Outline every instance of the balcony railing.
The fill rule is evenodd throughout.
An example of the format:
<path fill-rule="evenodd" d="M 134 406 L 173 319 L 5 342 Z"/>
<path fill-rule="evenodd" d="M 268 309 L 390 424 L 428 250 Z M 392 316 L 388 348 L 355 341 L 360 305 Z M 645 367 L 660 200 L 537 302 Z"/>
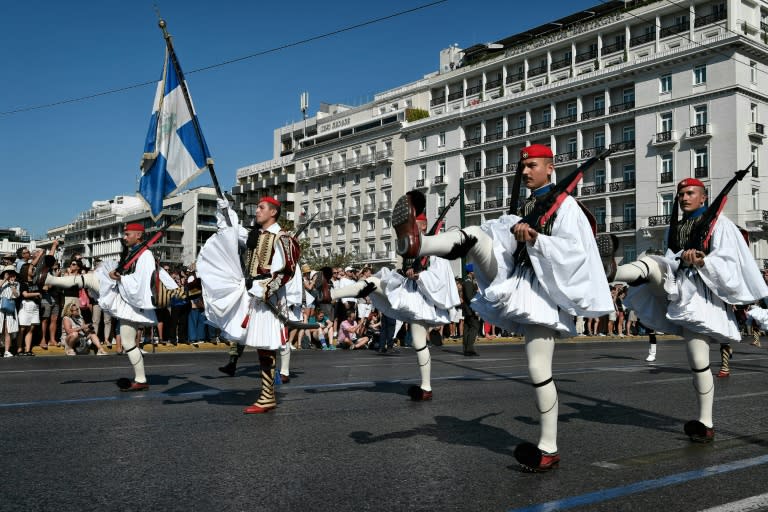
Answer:
<path fill-rule="evenodd" d="M 320 221 L 321 220 L 327 220 L 331 218 L 331 216 L 332 216 L 330 211 L 324 211 L 319 214 Z"/>
<path fill-rule="evenodd" d="M 467 147 L 479 144 L 483 141 L 481 137 L 477 137 L 475 138 L 465 140 L 463 146 Z"/>
<path fill-rule="evenodd" d="M 376 211 L 376 207 L 375 203 L 367 203 L 369 204 L 364 205 L 364 213 L 372 213 Z"/>
<path fill-rule="evenodd" d="M 552 61 L 550 68 L 552 71 L 570 66 L 571 62 L 570 58 L 566 58 L 556 61 Z"/>
<path fill-rule="evenodd" d="M 724 10 L 719 12 L 699 17 L 697 16 L 694 21 L 694 27 L 699 27 L 707 25 L 727 18 L 727 12 L 728 11 Z M 761 26 L 765 24 L 762 22 Z"/>
<path fill-rule="evenodd" d="M 612 192 L 622 192 L 620 191 L 630 190 L 635 188 L 636 184 L 635 180 L 621 180 L 619 181 L 614 181 L 609 184 L 609 191 Z"/>
<path fill-rule="evenodd" d="M 585 112 L 582 113 L 581 118 L 582 120 L 586 120 L 596 118 L 605 115 L 605 108 L 603 107 L 601 108 L 600 108 Z"/>
<path fill-rule="evenodd" d="M 762 210 L 762 218 L 763 222 L 768 222 L 768 210 Z"/>
<path fill-rule="evenodd" d="M 662 27 L 659 34 L 660 38 L 662 38 L 683 32 L 689 30 L 690 26 L 689 20 L 684 22 L 672 25 L 666 27 Z"/>
<path fill-rule="evenodd" d="M 637 36 L 630 38 L 629 44 L 631 48 L 632 47 L 640 45 L 645 43 L 650 42 L 655 40 L 655 31 Z"/>
<path fill-rule="evenodd" d="M 601 55 L 603 56 L 621 51 L 626 47 L 624 41 L 619 41 L 613 44 L 607 45 L 602 47 Z"/>
<path fill-rule="evenodd" d="M 632 230 L 636 229 L 636 221 L 632 220 L 621 222 L 614 222 L 610 224 L 610 231 L 612 232 Z"/>
<path fill-rule="evenodd" d="M 575 62 L 578 63 L 597 58 L 597 51 L 595 50 L 589 50 L 589 51 L 576 54 L 575 57 Z"/>
<path fill-rule="evenodd" d="M 380 204 L 380 210 L 384 211 L 385 210 L 390 210 L 391 208 L 391 201 L 382 201 Z"/>
<path fill-rule="evenodd" d="M 506 83 L 509 84 L 514 82 L 519 81 L 524 79 L 525 75 L 523 71 L 520 71 L 520 72 L 508 74 L 506 78 Z"/>
<path fill-rule="evenodd" d="M 591 158 L 597 155 L 603 151 L 604 151 L 605 147 L 603 146 L 599 146 L 595 147 L 582 149 L 581 154 L 581 158 Z"/>
<path fill-rule="evenodd" d="M 522 126 L 520 127 L 519 127 L 508 130 L 507 135 L 509 137 L 511 137 L 524 134 L 526 133 L 526 126 Z"/>
<path fill-rule="evenodd" d="M 555 163 L 563 163 L 577 159 L 577 151 L 571 151 L 569 152 L 559 153 L 555 155 L 554 159 Z"/>
<path fill-rule="evenodd" d="M 490 209 L 499 208 L 504 206 L 504 200 L 502 199 L 491 199 L 493 200 L 488 200 L 484 202 L 484 208 L 486 209 Z"/>
<path fill-rule="evenodd" d="M 668 225 L 670 220 L 670 215 L 660 215 L 654 216 L 649 217 L 648 223 L 649 227 L 653 227 L 657 226 Z"/>
<path fill-rule="evenodd" d="M 517 163 L 508 163 L 506 166 L 506 172 L 515 172 L 517 169 Z"/>
<path fill-rule="evenodd" d="M 486 177 L 498 174 L 502 174 L 504 171 L 504 166 L 502 165 L 495 165 L 497 166 L 492 166 L 486 167 L 484 173 Z"/>
<path fill-rule="evenodd" d="M 765 136 L 765 128 L 763 124 L 759 123 L 750 123 L 748 130 L 748 131 L 750 135 L 754 135 L 762 137 Z"/>
<path fill-rule="evenodd" d="M 669 131 L 658 132 L 655 136 L 655 144 L 661 144 L 674 142 L 674 135 L 673 131 L 669 130 Z"/>
<path fill-rule="evenodd" d="M 463 98 L 464 94 L 463 90 L 459 91 L 458 91 L 451 93 L 448 94 L 448 101 L 453 101 L 458 99 Z"/>
<path fill-rule="evenodd" d="M 691 126 L 689 130 L 689 137 L 703 136 L 708 134 L 708 124 L 701 124 L 699 125 Z"/>
<path fill-rule="evenodd" d="M 606 192 L 606 184 L 602 183 L 603 184 L 598 184 L 587 186 L 582 187 L 580 195 L 585 196 L 598 194 Z"/>
<path fill-rule="evenodd" d="M 416 185 L 415 183 L 416 188 L 424 188 L 426 183 L 426 180 L 424 179 L 419 179 L 417 180 L 416 181 Z"/>
<path fill-rule="evenodd" d="M 708 177 L 708 167 L 696 167 L 694 170 L 694 177 L 697 178 L 704 178 Z"/>
<path fill-rule="evenodd" d="M 340 217 L 344 216 L 345 212 L 345 209 L 343 208 L 338 208 L 334 210 L 334 216 L 336 217 Z"/>
<path fill-rule="evenodd" d="M 502 139 L 503 137 L 503 131 L 499 131 L 499 132 L 488 134 L 485 137 L 485 142 L 489 142 Z"/>
<path fill-rule="evenodd" d="M 360 213 L 360 207 L 358 206 L 353 206 L 348 209 L 348 215 L 352 216 L 361 214 Z"/>
<path fill-rule="evenodd" d="M 530 127 L 530 131 L 533 132 L 549 128 L 551 127 L 551 121 L 543 121 L 543 122 L 531 124 Z"/>
<path fill-rule="evenodd" d="M 489 90 L 498 87 L 502 85 L 502 80 L 500 77 L 499 79 L 486 82 L 485 87 L 486 90 Z"/>
<path fill-rule="evenodd" d="M 631 140 L 623 141 L 609 144 L 609 147 L 612 151 L 617 152 L 633 150 L 635 147 L 635 140 L 633 139 Z"/>
<path fill-rule="evenodd" d="M 671 183 L 673 180 L 673 173 L 671 172 L 664 172 L 660 174 L 660 183 Z"/>
<path fill-rule="evenodd" d="M 466 96 L 470 96 L 471 95 L 476 94 L 482 91 L 482 87 L 481 85 L 477 85 L 477 86 L 467 88 L 466 91 Z"/>
<path fill-rule="evenodd" d="M 479 211 L 480 209 L 480 203 L 466 203 L 465 206 L 465 212 Z"/>
<path fill-rule="evenodd" d="M 443 175 L 436 175 L 433 179 L 432 181 L 433 185 L 444 184 L 445 184 L 445 176 Z"/>
<path fill-rule="evenodd" d="M 576 117 L 575 113 L 570 115 L 564 116 L 556 119 L 555 122 L 555 126 L 561 126 L 567 124 L 572 123 L 576 121 Z"/>
<path fill-rule="evenodd" d="M 481 177 L 482 177 L 482 170 L 478 169 L 474 170 L 468 171 L 464 173 L 464 180 L 477 179 Z"/>
<path fill-rule="evenodd" d="M 534 67 L 529 69 L 527 74 L 528 78 L 541 75 L 546 73 L 547 71 L 547 67 L 548 66 L 544 65 L 542 66 Z"/>
<path fill-rule="evenodd" d="M 446 97 L 444 96 L 439 96 L 441 97 L 433 98 L 430 102 L 430 106 L 440 105 L 444 104 L 446 101 Z"/>
<path fill-rule="evenodd" d="M 609 108 L 609 113 L 612 114 L 628 110 L 634 108 L 635 104 L 634 99 L 620 104 L 611 105 Z"/>

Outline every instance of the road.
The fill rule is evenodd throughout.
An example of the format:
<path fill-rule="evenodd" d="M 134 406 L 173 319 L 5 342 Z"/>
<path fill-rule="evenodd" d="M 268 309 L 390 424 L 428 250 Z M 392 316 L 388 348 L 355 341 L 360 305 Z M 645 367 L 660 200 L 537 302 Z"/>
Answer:
<path fill-rule="evenodd" d="M 246 352 L 237 375 L 230 379 L 215 369 L 227 359 L 223 351 L 148 354 L 146 360 L 151 390 L 136 394 L 119 393 L 113 381 L 131 374 L 125 357 L 52 357 L 16 358 L 0 361 L 0 511 L 180 510 L 223 511 L 541 511 L 548 510 L 631 511 L 768 510 L 768 412 L 766 408 L 768 351 L 743 344 L 736 346 L 730 379 L 716 382 L 715 411 L 716 442 L 710 445 L 692 445 L 682 432 L 684 422 L 695 417 L 695 398 L 682 341 L 660 341 L 657 364 L 644 363 L 647 346 L 643 341 L 576 342 L 557 342 L 554 375 L 560 398 L 559 448 L 562 458 L 561 466 L 548 474 L 523 474 L 511 454 L 519 441 L 538 441 L 537 414 L 521 344 L 479 345 L 479 358 L 464 358 L 455 345 L 432 350 L 434 401 L 422 403 L 409 402 L 405 389 L 417 381 L 418 371 L 413 350 L 382 356 L 369 351 L 294 352 L 291 383 L 279 386 L 279 408 L 266 415 L 246 416 L 241 410 L 256 399 L 259 374 L 255 352 Z M 711 352 L 714 372 L 719 368 L 718 345 Z"/>

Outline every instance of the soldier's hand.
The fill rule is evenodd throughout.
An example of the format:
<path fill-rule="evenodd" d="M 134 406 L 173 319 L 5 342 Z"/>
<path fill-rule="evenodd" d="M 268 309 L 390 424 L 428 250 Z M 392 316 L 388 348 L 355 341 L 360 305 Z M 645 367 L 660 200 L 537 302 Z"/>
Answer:
<path fill-rule="evenodd" d="M 692 266 L 703 267 L 704 263 L 705 253 L 694 249 L 688 249 L 683 252 L 682 256 L 682 260 L 687 264 Z"/>
<path fill-rule="evenodd" d="M 530 242 L 534 244 L 538 236 L 538 232 L 532 228 L 526 223 L 521 222 L 512 227 L 512 233 L 516 241 L 521 242 Z"/>

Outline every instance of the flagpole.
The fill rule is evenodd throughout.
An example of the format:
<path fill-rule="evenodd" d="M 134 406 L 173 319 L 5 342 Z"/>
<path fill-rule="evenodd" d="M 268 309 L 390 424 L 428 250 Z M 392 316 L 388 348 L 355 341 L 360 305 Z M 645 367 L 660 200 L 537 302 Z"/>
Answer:
<path fill-rule="evenodd" d="M 183 72 L 179 63 L 172 44 L 171 37 L 166 29 L 166 22 L 161 18 L 158 23 L 159 28 L 162 30 L 171 61 L 179 78 L 180 86 L 187 106 L 189 110 L 197 138 L 201 148 L 201 153 L 205 155 L 206 150 L 202 133 L 196 114 L 193 108 L 190 95 L 187 88 Z M 214 170 L 214 163 L 212 158 L 208 157 L 206 163 L 218 198 L 224 198 L 224 197 Z M 228 227 L 232 226 L 227 207 L 222 212 Z"/>

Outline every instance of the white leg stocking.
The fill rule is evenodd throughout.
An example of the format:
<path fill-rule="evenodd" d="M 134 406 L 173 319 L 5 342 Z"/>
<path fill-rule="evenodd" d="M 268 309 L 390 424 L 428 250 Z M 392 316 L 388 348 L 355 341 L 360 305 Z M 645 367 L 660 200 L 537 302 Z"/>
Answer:
<path fill-rule="evenodd" d="M 631 285 L 636 284 L 648 283 L 654 290 L 654 295 L 660 295 L 664 293 L 663 290 L 664 279 L 660 265 L 655 259 L 645 256 L 638 260 L 618 267 L 614 281 L 622 281 Z"/>
<path fill-rule="evenodd" d="M 82 288 L 84 287 L 97 293 L 99 292 L 100 286 L 99 281 L 95 274 L 91 273 L 68 276 L 62 276 L 58 277 L 50 275 L 46 276 L 45 285 L 63 288 L 69 288 L 75 286 Z"/>
<path fill-rule="evenodd" d="M 551 453 L 557 452 L 557 436 L 558 400 L 556 387 L 552 379 L 552 364 L 554 348 L 553 331 L 545 327 L 537 326 L 526 326 L 525 341 L 525 347 L 528 364 L 529 375 L 534 386 L 537 404 L 540 415 L 541 430 L 538 448 L 544 452 Z"/>
<path fill-rule="evenodd" d="M 421 379 L 421 388 L 425 391 L 431 391 L 431 361 L 429 349 L 427 345 L 427 337 L 428 331 L 426 327 L 417 323 L 411 323 L 412 346 L 416 352 Z"/>
<path fill-rule="evenodd" d="M 707 427 L 713 427 L 714 379 L 710 367 L 709 340 L 705 337 L 699 334 L 684 330 L 683 335 L 686 340 L 687 353 L 689 364 L 693 372 L 693 384 L 696 392 L 699 409 L 699 416 L 698 420 Z"/>
<path fill-rule="evenodd" d="M 129 360 L 133 366 L 135 375 L 134 380 L 139 383 L 146 383 L 146 379 L 143 358 L 140 348 L 136 343 L 137 329 L 137 325 L 131 322 L 120 320 L 120 332 L 123 348 L 127 355 Z"/>
<path fill-rule="evenodd" d="M 356 297 L 368 283 L 374 284 L 376 288 L 376 292 L 380 290 L 380 281 L 375 275 L 359 281 L 353 284 L 339 288 L 331 288 L 330 294 L 332 299 L 335 300 L 343 298 L 347 298 Z"/>
<path fill-rule="evenodd" d="M 468 236 L 473 237 L 478 241 L 469 249 L 465 259 L 475 265 L 475 272 L 483 282 L 491 282 L 495 277 L 498 271 L 493 251 L 493 243 L 491 238 L 477 226 L 471 226 L 458 231 L 451 231 L 431 236 L 421 236 L 420 256 L 431 255 L 445 257 L 457 246 L 466 242 Z"/>
<path fill-rule="evenodd" d="M 290 376 L 290 368 L 291 346 L 289 342 L 284 345 L 282 345 L 279 354 L 280 359 L 279 364 L 280 372 L 281 376 Z"/>

